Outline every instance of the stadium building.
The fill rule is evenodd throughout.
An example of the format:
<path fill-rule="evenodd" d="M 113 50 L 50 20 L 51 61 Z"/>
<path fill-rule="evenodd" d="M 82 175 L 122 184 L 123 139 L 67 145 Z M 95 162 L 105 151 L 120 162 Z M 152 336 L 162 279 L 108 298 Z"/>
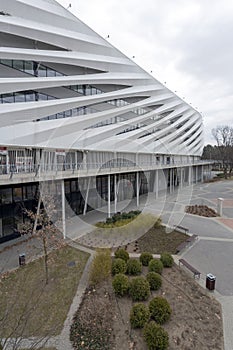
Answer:
<path fill-rule="evenodd" d="M 8 1 L 0 0 L 0 7 L 0 165 L 0 242 L 16 237 L 21 226 L 27 220 L 21 208 L 36 209 L 40 184 L 45 181 L 53 183 L 53 188 L 61 194 L 61 206 L 64 220 L 66 211 L 64 207 L 65 198 L 76 215 L 84 214 L 94 208 L 106 207 L 108 216 L 117 209 L 117 204 L 124 199 L 135 198 L 138 205 L 142 195 L 152 191 L 156 198 L 161 190 L 172 192 L 177 188 L 202 181 L 208 166 L 200 160 L 203 146 L 203 128 L 202 117 L 197 111 L 114 47 L 54 0 L 14 0 Z"/>

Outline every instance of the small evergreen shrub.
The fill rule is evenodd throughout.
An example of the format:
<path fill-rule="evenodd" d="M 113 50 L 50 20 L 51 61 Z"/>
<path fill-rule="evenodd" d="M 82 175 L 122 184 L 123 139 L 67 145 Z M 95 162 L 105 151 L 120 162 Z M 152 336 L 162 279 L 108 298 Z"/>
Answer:
<path fill-rule="evenodd" d="M 143 252 L 142 254 L 141 252 L 140 259 L 140 260 L 143 266 L 148 266 L 149 262 L 153 259 L 153 255 L 151 253 L 147 252 Z"/>
<path fill-rule="evenodd" d="M 156 323 L 161 324 L 162 324 L 169 320 L 172 312 L 170 305 L 166 299 L 158 296 L 152 299 L 149 304 L 149 309 L 151 314 L 151 318 L 155 320 Z"/>
<path fill-rule="evenodd" d="M 102 282 L 107 279 L 108 279 L 111 274 L 111 266 L 112 264 L 111 253 L 109 249 L 99 249 L 96 254 L 92 262 L 89 275 L 89 281 L 91 285 L 96 285 Z"/>
<path fill-rule="evenodd" d="M 128 279 L 126 275 L 120 273 L 120 274 L 115 275 L 112 282 L 113 287 L 115 294 L 119 296 L 123 296 L 127 294 L 129 287 L 129 283 Z"/>
<path fill-rule="evenodd" d="M 140 276 L 139 277 L 135 277 L 130 281 L 129 286 L 129 293 L 133 300 L 134 301 L 142 301 L 147 300 L 150 294 L 150 287 L 149 283 L 144 277 Z"/>
<path fill-rule="evenodd" d="M 161 286 L 162 284 L 162 280 L 161 275 L 157 273 L 152 271 L 147 274 L 146 278 L 150 285 L 150 289 L 153 290 L 158 290 Z"/>
<path fill-rule="evenodd" d="M 172 267 L 174 262 L 174 260 L 171 254 L 170 254 L 166 252 L 165 252 L 161 254 L 160 260 L 162 263 L 164 267 Z"/>
<path fill-rule="evenodd" d="M 130 275 L 139 275 L 142 271 L 142 265 L 140 261 L 136 259 L 129 259 L 127 262 L 126 273 Z"/>
<path fill-rule="evenodd" d="M 120 258 L 127 262 L 129 258 L 129 256 L 128 252 L 124 249 L 121 248 L 119 249 L 115 252 L 115 256 L 116 258 Z"/>
<path fill-rule="evenodd" d="M 151 321 L 145 325 L 143 332 L 144 338 L 149 350 L 165 350 L 168 348 L 169 344 L 169 338 L 168 334 L 161 326 L 157 324 L 153 321 Z"/>
<path fill-rule="evenodd" d="M 163 269 L 163 265 L 161 261 L 157 259 L 154 259 L 150 261 L 148 266 L 149 268 L 149 272 L 155 272 L 161 274 Z"/>
<path fill-rule="evenodd" d="M 117 275 L 115 274 L 123 273 L 123 275 L 126 271 L 126 263 L 123 259 L 119 258 L 117 258 L 113 260 L 112 265 L 112 275 Z"/>
<path fill-rule="evenodd" d="M 150 315 L 150 313 L 148 307 L 142 303 L 138 303 L 133 306 L 130 313 L 130 322 L 132 327 L 135 328 L 143 328 L 146 322 L 148 322 Z"/>

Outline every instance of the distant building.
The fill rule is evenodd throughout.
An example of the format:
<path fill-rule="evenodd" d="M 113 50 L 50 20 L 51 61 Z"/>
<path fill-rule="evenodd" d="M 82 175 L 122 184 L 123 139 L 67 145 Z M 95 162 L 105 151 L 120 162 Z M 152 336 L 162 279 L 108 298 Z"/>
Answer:
<path fill-rule="evenodd" d="M 129 197 L 136 197 L 138 202 L 140 195 L 153 191 L 157 197 L 160 191 L 169 190 L 203 180 L 204 163 L 200 161 L 203 145 L 203 130 L 202 117 L 198 112 L 92 30 L 54 0 L 37 0 L 34 4 L 29 0 L 20 1 L 11 0 L 0 3 L 0 121 L 0 242 L 15 237 L 22 223 L 27 219 L 22 212 L 22 206 L 34 209 L 37 205 L 39 183 L 52 180 L 58 192 L 65 196 L 74 212 L 78 215 L 106 204 L 110 216 L 110 205 L 113 201 L 117 211 L 117 202 Z"/>

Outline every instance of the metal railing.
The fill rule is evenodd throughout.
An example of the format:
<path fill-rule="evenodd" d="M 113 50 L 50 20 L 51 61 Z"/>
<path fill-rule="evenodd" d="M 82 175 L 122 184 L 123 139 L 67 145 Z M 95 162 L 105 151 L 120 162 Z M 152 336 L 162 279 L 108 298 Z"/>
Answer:
<path fill-rule="evenodd" d="M 195 161 L 171 161 L 163 162 L 159 161 L 149 162 L 138 162 L 137 164 L 130 161 L 115 161 L 111 161 L 104 163 L 71 163 L 49 164 L 42 163 L 40 164 L 8 164 L 0 165 L 0 176 L 8 175 L 12 178 L 13 176 L 18 175 L 30 174 L 36 177 L 42 175 L 50 174 L 51 175 L 55 175 L 59 173 L 70 173 L 68 174 L 77 173 L 89 173 L 93 172 L 104 173 L 107 171 L 110 173 L 114 172 L 120 172 L 132 170 L 133 171 L 143 171 L 156 169 L 161 168 L 187 167 L 188 166 L 211 164 L 211 161 L 201 160 Z"/>

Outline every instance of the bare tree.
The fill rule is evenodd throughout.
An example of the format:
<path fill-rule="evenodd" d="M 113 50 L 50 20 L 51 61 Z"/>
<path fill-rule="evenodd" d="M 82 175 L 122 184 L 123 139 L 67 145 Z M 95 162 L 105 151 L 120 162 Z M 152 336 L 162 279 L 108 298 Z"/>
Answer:
<path fill-rule="evenodd" d="M 229 172 L 230 176 L 233 168 L 233 127 L 227 126 L 229 125 L 225 125 L 223 126 L 217 126 L 216 128 L 212 129 L 212 133 L 217 143 L 217 155 L 219 160 L 221 160 L 225 176 L 226 179 L 228 175 L 228 170 Z"/>
<path fill-rule="evenodd" d="M 29 210 L 24 208 L 23 210 L 26 215 L 30 221 L 23 225 L 21 232 L 21 234 L 32 234 L 34 238 L 38 238 L 38 239 L 42 244 L 43 257 L 44 261 L 45 273 L 45 283 L 48 284 L 49 280 L 49 271 L 48 266 L 49 254 L 49 250 L 61 248 L 65 243 L 61 233 L 54 221 L 57 225 L 59 221 L 59 216 L 57 212 L 57 208 L 55 204 L 53 196 L 46 195 L 48 196 L 43 196 L 44 203 L 46 203 L 46 209 L 41 197 L 39 197 L 38 204 L 36 211 Z"/>

